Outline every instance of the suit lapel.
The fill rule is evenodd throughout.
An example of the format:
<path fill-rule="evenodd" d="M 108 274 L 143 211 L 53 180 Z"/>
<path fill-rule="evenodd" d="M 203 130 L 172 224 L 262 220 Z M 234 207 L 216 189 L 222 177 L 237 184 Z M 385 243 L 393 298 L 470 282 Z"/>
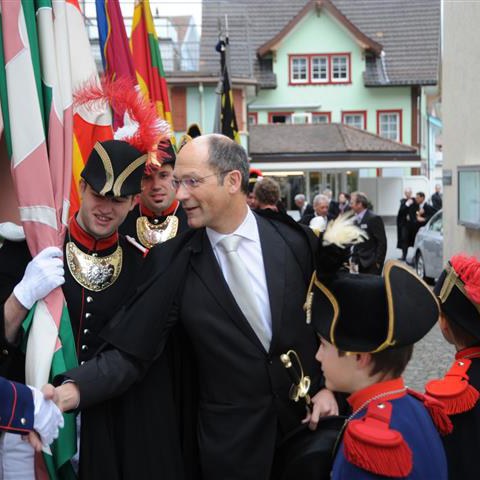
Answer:
<path fill-rule="evenodd" d="M 255 215 L 257 221 L 259 232 L 267 284 L 272 321 L 272 338 L 270 350 L 272 350 L 276 342 L 281 327 L 283 304 L 285 285 L 285 277 L 286 245 L 281 236 L 271 224 L 270 222 L 259 216 Z"/>
<path fill-rule="evenodd" d="M 196 237 L 195 242 L 191 247 L 192 248 L 191 265 L 211 295 L 226 313 L 241 330 L 250 339 L 265 353 L 263 346 L 237 304 L 226 282 L 214 253 L 207 235 L 204 228 L 200 234 Z"/>

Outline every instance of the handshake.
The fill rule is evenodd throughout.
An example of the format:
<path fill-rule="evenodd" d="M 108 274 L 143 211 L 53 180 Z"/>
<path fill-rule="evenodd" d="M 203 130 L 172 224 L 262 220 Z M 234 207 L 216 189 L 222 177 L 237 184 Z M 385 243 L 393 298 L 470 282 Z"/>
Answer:
<path fill-rule="evenodd" d="M 9 432 L 23 435 L 36 451 L 41 451 L 43 447 L 52 443 L 58 437 L 60 429 L 64 426 L 63 412 L 67 404 L 60 392 L 51 385 L 45 385 L 42 390 L 19 383 L 10 381 L 0 376 L 0 429 Z M 65 385 L 67 391 L 77 392 L 76 386 L 72 384 Z"/>

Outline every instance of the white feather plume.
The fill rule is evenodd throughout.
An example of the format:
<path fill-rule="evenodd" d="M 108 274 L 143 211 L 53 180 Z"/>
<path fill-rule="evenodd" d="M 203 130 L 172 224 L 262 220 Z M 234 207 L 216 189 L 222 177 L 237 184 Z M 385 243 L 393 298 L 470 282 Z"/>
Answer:
<path fill-rule="evenodd" d="M 139 127 L 139 123 L 133 120 L 126 111 L 124 114 L 124 125 L 116 130 L 115 129 L 114 136 L 114 140 L 124 140 L 128 138 L 133 136 L 137 131 Z"/>
<path fill-rule="evenodd" d="M 323 236 L 323 245 L 327 246 L 328 245 L 333 244 L 341 248 L 345 248 L 348 245 L 360 243 L 368 239 L 368 234 L 363 230 L 354 224 L 354 218 L 351 212 L 340 216 L 335 220 L 327 224 L 327 228 Z"/>

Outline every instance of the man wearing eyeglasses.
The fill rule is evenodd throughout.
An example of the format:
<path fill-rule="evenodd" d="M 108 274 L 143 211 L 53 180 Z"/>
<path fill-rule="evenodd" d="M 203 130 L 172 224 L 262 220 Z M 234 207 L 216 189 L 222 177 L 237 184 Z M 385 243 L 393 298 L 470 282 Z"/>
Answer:
<path fill-rule="evenodd" d="M 247 206 L 248 164 L 245 150 L 227 137 L 215 134 L 198 137 L 184 146 L 177 156 L 173 179 L 176 195 L 186 213 L 192 231 L 151 251 L 147 261 L 157 262 L 157 274 L 140 288 L 136 296 L 101 334 L 116 350 L 105 351 L 93 361 L 66 374 L 74 382 L 57 387 L 58 401 L 64 409 L 73 408 L 79 401 L 81 409 L 128 388 L 142 369 L 163 351 L 169 329 L 178 322 L 182 323 L 192 343 L 195 362 L 198 369 L 198 412 L 197 435 L 202 477 L 209 480 L 265 480 L 275 477 L 275 449 L 290 431 L 298 427 L 305 416 L 305 407 L 288 399 L 291 383 L 279 356 L 292 349 L 299 355 L 304 369 L 312 378 L 311 394 L 315 404 L 310 426 L 315 427 L 320 416 L 338 414 L 338 406 L 332 393 L 323 387 L 323 378 L 314 358 L 317 342 L 313 332 L 305 324 L 303 306 L 313 267 L 312 234 L 304 229 L 254 214 Z"/>

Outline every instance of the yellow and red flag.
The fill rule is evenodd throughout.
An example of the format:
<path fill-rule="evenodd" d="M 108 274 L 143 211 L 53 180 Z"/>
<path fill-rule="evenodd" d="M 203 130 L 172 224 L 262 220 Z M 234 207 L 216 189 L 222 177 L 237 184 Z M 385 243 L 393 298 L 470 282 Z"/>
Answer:
<path fill-rule="evenodd" d="M 156 105 L 157 112 L 161 118 L 167 121 L 171 125 L 173 130 L 172 119 L 167 84 L 163 67 L 158 41 L 158 37 L 156 33 L 150 7 L 149 0 L 136 0 L 134 10 L 132 29 L 130 40 L 131 49 L 138 83 L 143 94 Z"/>

